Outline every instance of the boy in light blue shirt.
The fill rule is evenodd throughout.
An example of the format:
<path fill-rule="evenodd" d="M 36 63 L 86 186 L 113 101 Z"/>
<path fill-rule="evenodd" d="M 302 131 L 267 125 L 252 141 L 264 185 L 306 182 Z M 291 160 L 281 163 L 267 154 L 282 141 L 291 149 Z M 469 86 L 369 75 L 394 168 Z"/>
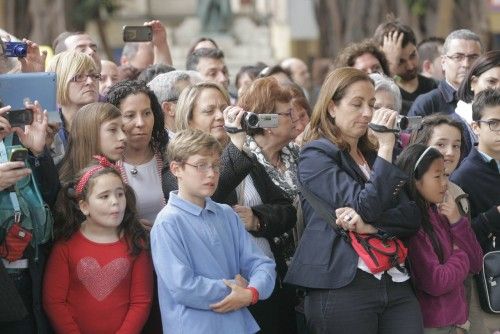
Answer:
<path fill-rule="evenodd" d="M 216 190 L 219 177 L 221 147 L 215 138 L 198 130 L 186 130 L 178 133 L 175 139 L 169 144 L 167 153 L 172 173 L 177 177 L 179 190 L 171 192 L 168 203 L 158 215 L 151 231 L 151 244 L 153 260 L 158 279 L 158 292 L 164 333 L 256 333 L 259 327 L 246 307 L 269 297 L 274 289 L 275 275 L 275 262 L 263 254 L 250 238 L 238 216 L 229 206 L 213 202 L 210 197 Z"/>

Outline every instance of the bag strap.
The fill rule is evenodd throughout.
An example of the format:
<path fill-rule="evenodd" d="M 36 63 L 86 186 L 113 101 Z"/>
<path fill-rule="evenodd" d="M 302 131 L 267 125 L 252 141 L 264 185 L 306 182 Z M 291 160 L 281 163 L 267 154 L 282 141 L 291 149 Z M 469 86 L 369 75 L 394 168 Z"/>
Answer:
<path fill-rule="evenodd" d="M 333 211 L 329 209 L 327 204 L 321 199 L 313 193 L 298 180 L 298 185 L 301 193 L 303 196 L 313 208 L 324 220 L 328 222 L 331 227 L 335 230 L 335 232 L 340 234 L 345 241 L 350 242 L 350 238 L 348 233 L 344 230 L 339 227 L 336 223 L 337 218 Z"/>
<path fill-rule="evenodd" d="M 19 224 L 21 216 L 21 211 L 15 187 L 14 185 L 10 190 L 9 193 L 9 197 L 13 207 L 14 211 L 14 222 Z M 8 162 L 7 152 L 6 147 L 4 141 L 0 141 L 0 163 L 3 163 Z M 12 144 L 12 135 L 10 135 L 5 138 L 8 144 Z"/>

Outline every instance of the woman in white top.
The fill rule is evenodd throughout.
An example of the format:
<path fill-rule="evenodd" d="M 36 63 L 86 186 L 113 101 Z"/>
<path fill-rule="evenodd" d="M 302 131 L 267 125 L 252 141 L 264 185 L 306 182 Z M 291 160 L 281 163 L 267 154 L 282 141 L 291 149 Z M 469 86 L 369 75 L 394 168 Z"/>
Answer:
<path fill-rule="evenodd" d="M 145 227 L 150 229 L 158 213 L 166 203 L 162 190 L 162 179 L 161 174 L 163 166 L 163 159 L 162 155 L 168 142 L 168 137 L 164 129 L 164 121 L 161 108 L 153 92 L 142 81 L 122 81 L 111 87 L 106 99 L 120 109 L 122 115 L 123 129 L 127 137 L 127 145 L 123 156 L 123 160 L 119 163 L 122 167 L 122 177 L 135 191 L 137 198 L 137 207 L 140 220 Z"/>

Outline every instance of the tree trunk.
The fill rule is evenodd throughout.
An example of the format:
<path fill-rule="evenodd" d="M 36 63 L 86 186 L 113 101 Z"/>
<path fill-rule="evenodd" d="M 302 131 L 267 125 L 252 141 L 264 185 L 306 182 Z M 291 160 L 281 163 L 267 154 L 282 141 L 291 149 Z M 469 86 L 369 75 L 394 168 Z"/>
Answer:
<path fill-rule="evenodd" d="M 30 38 L 40 44 L 51 45 L 54 39 L 62 32 L 66 30 L 65 8 L 64 0 L 30 0 L 29 10 L 33 23 L 33 27 Z"/>
<path fill-rule="evenodd" d="M 101 44 L 100 46 L 102 51 L 106 54 L 107 59 L 113 61 L 113 55 L 110 47 L 109 44 L 105 28 L 106 24 L 106 20 L 102 18 L 100 14 L 98 14 L 96 18 L 96 23 L 98 31 Z"/>
<path fill-rule="evenodd" d="M 30 17 L 28 11 L 28 0 L 18 0 L 14 1 L 4 1 L 5 6 L 6 20 L 5 28 L 7 31 L 9 33 L 20 39 L 28 37 L 31 30 L 31 22 Z"/>

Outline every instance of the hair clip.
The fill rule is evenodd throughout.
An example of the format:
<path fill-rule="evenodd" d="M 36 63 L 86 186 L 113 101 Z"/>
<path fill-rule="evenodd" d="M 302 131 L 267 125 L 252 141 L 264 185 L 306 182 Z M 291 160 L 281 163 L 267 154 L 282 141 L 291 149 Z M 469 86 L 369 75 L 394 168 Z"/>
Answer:
<path fill-rule="evenodd" d="M 74 199 L 76 199 L 76 194 L 75 190 L 74 185 L 71 185 L 67 188 L 66 193 L 67 197 Z"/>

